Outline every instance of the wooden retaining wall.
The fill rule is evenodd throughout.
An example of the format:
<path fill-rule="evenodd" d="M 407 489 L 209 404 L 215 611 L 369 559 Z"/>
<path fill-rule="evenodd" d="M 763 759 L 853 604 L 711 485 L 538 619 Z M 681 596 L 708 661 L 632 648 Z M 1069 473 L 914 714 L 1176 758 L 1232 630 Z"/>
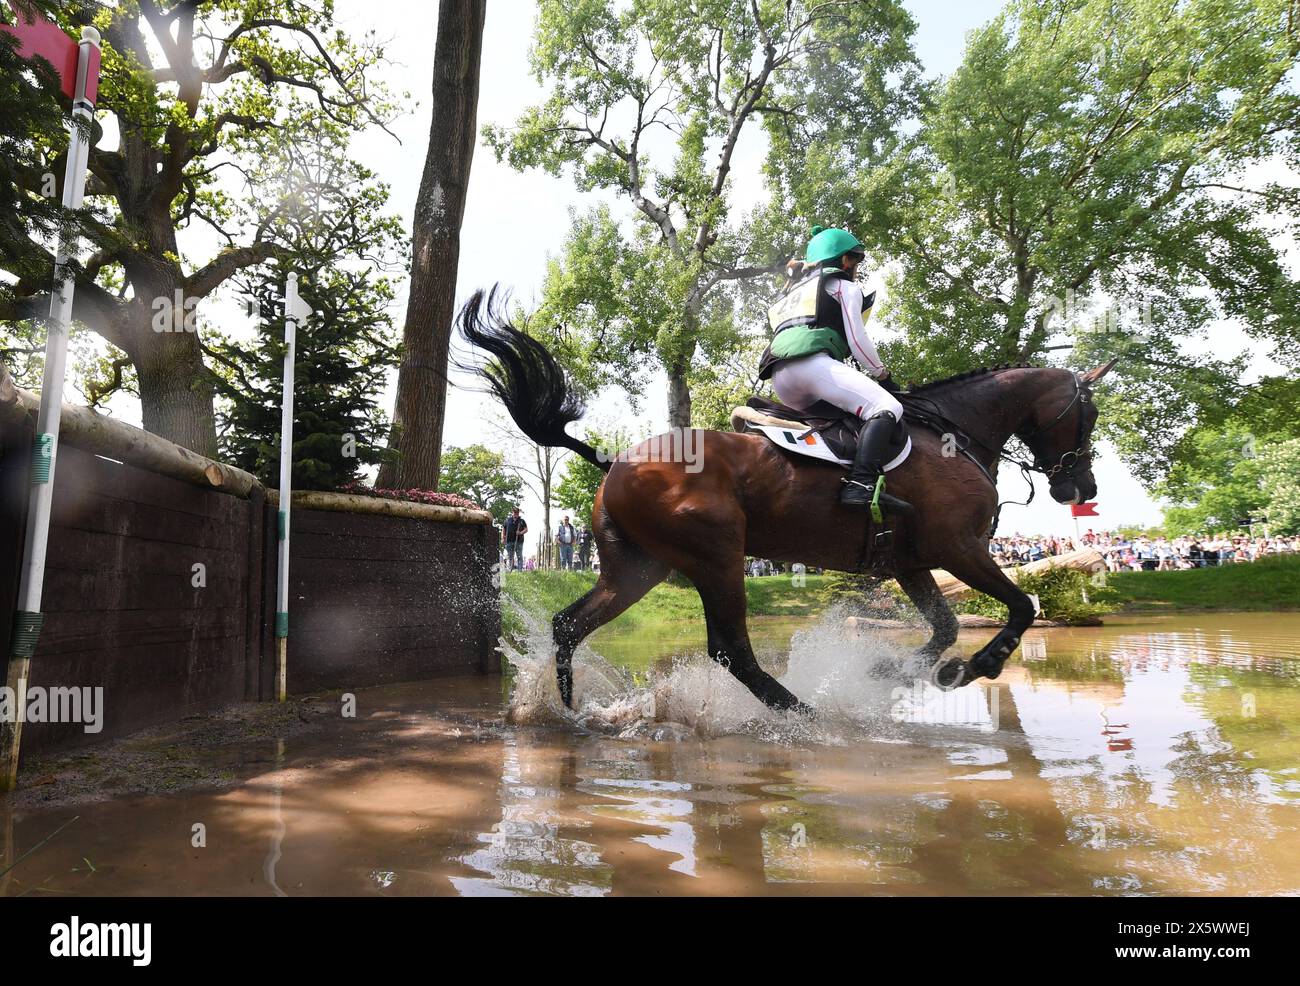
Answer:
<path fill-rule="evenodd" d="M 261 657 L 248 646 L 250 595 L 260 589 L 260 556 L 249 559 L 254 504 L 68 447 L 59 450 L 42 608 L 47 617 L 31 667 L 30 686 L 104 687 L 104 731 L 89 737 L 78 724 L 29 723 L 24 727 L 23 748 L 30 750 L 119 735 L 194 710 L 218 707 L 244 699 L 247 666 Z M 196 588 L 194 565 L 201 565 L 205 586 Z"/>
<path fill-rule="evenodd" d="M 275 644 L 276 507 L 258 485 L 243 497 L 102 457 L 60 441 L 43 603 L 45 625 L 30 667 L 30 685 L 104 688 L 103 731 L 88 735 L 80 724 L 27 723 L 22 732 L 23 752 L 89 743 L 243 700 L 274 698 Z M 486 513 L 425 509 L 420 517 L 357 513 L 349 498 L 340 498 L 327 509 L 293 508 L 288 686 L 290 694 L 457 674 L 496 673 L 499 608 L 491 570 L 497 561 L 497 532 Z M 31 429 L 8 426 L 0 450 L 0 652 L 8 656 L 28 493 Z"/>
<path fill-rule="evenodd" d="M 498 557 L 496 529 L 489 524 L 452 523 L 403 517 L 306 509 L 296 506 L 292 510 L 288 684 L 290 693 L 352 688 L 386 682 L 499 671 L 499 657 L 494 651 L 499 634 L 499 611 L 491 574 Z M 264 568 L 264 612 L 275 613 L 274 507 L 268 506 L 267 530 L 271 533 Z M 261 697 L 269 697 L 273 673 L 263 678 Z M 265 654 L 274 652 L 269 638 L 262 643 Z"/>

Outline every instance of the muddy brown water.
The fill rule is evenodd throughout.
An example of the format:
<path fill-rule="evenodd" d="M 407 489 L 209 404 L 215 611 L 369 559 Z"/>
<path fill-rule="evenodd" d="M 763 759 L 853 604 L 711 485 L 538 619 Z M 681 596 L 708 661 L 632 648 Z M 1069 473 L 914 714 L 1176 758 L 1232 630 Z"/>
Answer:
<path fill-rule="evenodd" d="M 825 712 L 814 729 L 762 714 L 709 670 L 690 638 L 598 637 L 594 648 L 647 675 L 631 680 L 600 664 L 622 692 L 596 696 L 583 725 L 548 720 L 521 707 L 531 668 L 513 678 L 455 679 L 358 691 L 357 718 L 333 717 L 318 731 L 212 751 L 229 760 L 237 780 L 224 788 L 48 807 L 29 801 L 0 812 L 5 864 L 18 861 L 0 883 L 5 895 L 220 895 L 997 894 L 1295 894 L 1300 884 L 1300 613 L 1115 619 L 1104 628 L 1035 631 L 998 682 L 945 696 L 918 679 L 868 679 L 866 669 L 883 652 L 901 652 L 915 639 L 904 633 L 852 639 L 836 626 L 788 620 L 758 621 L 755 634 L 765 663 Z M 969 654 L 989 636 L 972 631 L 958 645 Z"/>

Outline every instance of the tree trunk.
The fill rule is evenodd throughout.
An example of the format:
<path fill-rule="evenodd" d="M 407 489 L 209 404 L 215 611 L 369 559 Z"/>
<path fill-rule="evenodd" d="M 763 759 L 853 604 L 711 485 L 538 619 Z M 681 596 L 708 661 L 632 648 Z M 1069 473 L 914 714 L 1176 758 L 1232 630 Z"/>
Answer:
<path fill-rule="evenodd" d="M 689 429 L 691 425 L 691 397 L 685 365 L 671 365 L 667 367 L 668 381 L 668 407 L 669 427 L 676 429 Z"/>
<path fill-rule="evenodd" d="M 163 276 L 147 277 L 137 275 L 135 283 L 141 300 L 123 313 L 125 323 L 121 334 L 131 343 L 127 353 L 137 372 L 144 430 L 210 458 L 217 458 L 214 392 L 203 357 L 191 308 L 175 304 L 178 290 L 184 298 L 180 282 Z M 154 308 L 158 299 L 164 299 L 168 304 L 159 315 Z"/>
<path fill-rule="evenodd" d="M 171 359 L 153 360 L 147 358 L 137 365 L 142 411 L 142 423 L 145 430 L 207 457 L 216 458 L 218 454 L 215 432 L 212 387 L 204 381 L 206 372 L 196 345 L 192 353 L 178 352 Z"/>
<path fill-rule="evenodd" d="M 698 296 L 698 285 L 693 283 L 683 316 L 683 334 L 661 352 L 668 379 L 668 410 L 669 428 L 683 431 L 691 427 L 691 396 L 688 378 L 688 373 L 695 346 L 695 340 L 699 337 L 702 301 Z"/>
<path fill-rule="evenodd" d="M 175 225 L 168 205 L 154 203 L 137 212 L 123 205 L 124 222 L 140 231 L 148 252 L 124 259 L 124 266 L 135 297 L 120 312 L 109 339 L 117 338 L 137 371 L 143 429 L 209 458 L 217 458 L 214 393 L 197 334 L 197 299 L 187 294 L 181 270 L 175 262 L 167 258 L 179 254 Z M 123 141 L 131 160 L 148 160 L 148 152 L 137 137 L 128 133 Z"/>
<path fill-rule="evenodd" d="M 553 449 L 546 447 L 538 447 L 538 460 L 543 496 L 543 535 L 539 542 L 539 568 L 551 569 L 555 567 L 554 558 L 555 554 L 551 522 L 552 481 L 554 466 Z"/>
<path fill-rule="evenodd" d="M 446 371 L 454 308 L 460 232 L 477 130 L 476 113 L 486 0 L 441 0 L 433 72 L 433 110 L 430 139 L 413 224 L 413 259 L 407 309 L 403 333 L 404 354 L 400 372 L 389 448 L 397 455 L 381 469 L 377 483 L 383 488 L 437 488 L 446 400 Z"/>

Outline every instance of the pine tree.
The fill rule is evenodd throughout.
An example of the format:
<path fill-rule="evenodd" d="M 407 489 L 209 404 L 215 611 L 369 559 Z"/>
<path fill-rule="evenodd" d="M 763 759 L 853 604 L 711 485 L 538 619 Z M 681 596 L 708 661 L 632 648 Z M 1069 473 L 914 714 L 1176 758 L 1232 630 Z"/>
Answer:
<path fill-rule="evenodd" d="M 299 295 L 314 312 L 298 329 L 295 367 L 293 488 L 331 491 L 360 478 L 362 467 L 383 463 L 387 422 L 376 398 L 383 393 L 386 373 L 398 360 L 396 336 L 388 310 L 395 293 L 386 273 L 395 268 L 403 237 L 399 220 L 382 212 L 388 190 L 371 173 L 324 148 L 299 151 L 281 180 L 295 184 L 297 207 L 292 236 L 275 264 L 260 265 L 240 281 L 242 293 L 259 317 L 258 333 L 252 345 L 227 337 L 204 348 L 217 365 L 219 441 L 224 458 L 271 484 L 277 483 L 283 364 L 283 290 L 287 273 L 297 272 Z"/>

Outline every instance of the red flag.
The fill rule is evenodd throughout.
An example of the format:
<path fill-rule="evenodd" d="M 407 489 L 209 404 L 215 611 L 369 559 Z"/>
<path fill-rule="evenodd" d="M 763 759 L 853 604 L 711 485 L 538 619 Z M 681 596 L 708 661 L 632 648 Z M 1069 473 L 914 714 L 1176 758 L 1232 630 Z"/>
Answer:
<path fill-rule="evenodd" d="M 1099 516 L 1096 509 L 1097 502 L 1086 502 L 1086 503 L 1071 505 L 1071 511 L 1072 517 Z"/>
<path fill-rule="evenodd" d="M 37 14 L 34 19 L 10 0 L 17 22 L 15 26 L 0 25 L 0 30 L 15 34 L 20 42 L 16 49 L 19 56 L 27 60 L 38 56 L 50 62 L 60 77 L 63 93 L 70 99 L 75 97 L 79 50 L 78 42 L 66 34 L 57 24 Z M 96 97 L 100 62 L 100 51 L 92 45 L 86 88 L 86 98 L 93 103 Z"/>

